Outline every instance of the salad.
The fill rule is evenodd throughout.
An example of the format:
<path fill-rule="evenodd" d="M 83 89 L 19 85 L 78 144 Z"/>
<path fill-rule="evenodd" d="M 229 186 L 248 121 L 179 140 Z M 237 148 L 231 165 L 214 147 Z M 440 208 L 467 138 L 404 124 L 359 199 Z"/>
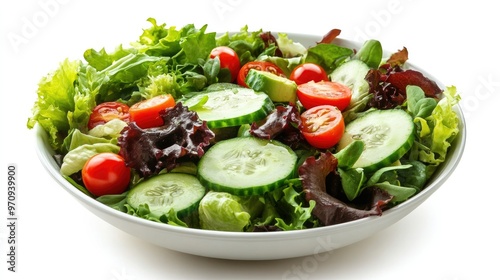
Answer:
<path fill-rule="evenodd" d="M 119 211 L 156 222 L 200 229 L 243 232 L 297 230 L 338 224 L 370 216 L 382 215 L 383 211 L 405 201 L 423 189 L 439 165 L 445 161 L 448 149 L 459 131 L 459 120 L 453 108 L 460 98 L 454 86 L 442 88 L 419 71 L 407 68 L 408 50 L 404 48 L 385 58 L 380 41 L 368 40 L 358 49 L 344 47 L 333 42 L 341 31 L 335 28 L 313 46 L 305 46 L 289 38 L 287 34 L 248 30 L 245 26 L 239 32 L 218 34 L 207 31 L 207 25 L 197 29 L 192 23 L 181 28 L 158 23 L 150 17 L 150 25 L 129 47 L 119 46 L 114 51 L 87 49 L 82 60 L 63 60 L 57 69 L 41 79 L 33 112 L 27 123 L 29 129 L 39 125 L 46 131 L 62 176 L 83 193 Z"/>

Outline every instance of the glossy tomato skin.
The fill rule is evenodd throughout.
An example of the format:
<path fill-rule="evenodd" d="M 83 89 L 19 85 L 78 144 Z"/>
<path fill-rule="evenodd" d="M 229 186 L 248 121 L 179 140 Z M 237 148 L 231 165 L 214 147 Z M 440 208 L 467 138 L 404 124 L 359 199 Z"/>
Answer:
<path fill-rule="evenodd" d="M 314 63 L 305 63 L 295 67 L 293 71 L 291 72 L 290 79 L 296 82 L 297 86 L 298 85 L 312 81 L 316 82 L 329 80 L 326 72 L 321 66 Z"/>
<path fill-rule="evenodd" d="M 301 114 L 301 119 L 302 123 L 300 128 L 303 135 L 307 142 L 313 147 L 321 149 L 328 149 L 336 145 L 340 141 L 345 129 L 345 123 L 341 112 L 337 107 L 329 105 L 323 105 L 321 106 L 317 106 L 307 110 Z"/>
<path fill-rule="evenodd" d="M 125 104 L 118 102 L 105 102 L 98 105 L 93 109 L 88 122 L 88 129 L 91 129 L 97 126 L 97 125 L 104 124 L 113 119 L 120 119 L 126 122 L 130 121 L 129 120 L 129 106 Z"/>
<path fill-rule="evenodd" d="M 141 101 L 132 105 L 129 110 L 130 118 L 130 122 L 135 122 L 139 127 L 143 129 L 160 126 L 164 124 L 164 122 L 160 115 L 160 111 L 165 110 L 163 109 L 174 107 L 175 105 L 175 101 L 171 94 L 164 94 L 163 95 L 159 95 L 152 98 Z"/>
<path fill-rule="evenodd" d="M 85 164 L 82 170 L 82 178 L 85 186 L 90 193 L 97 197 L 99 196 L 113 194 L 121 194 L 127 189 L 129 184 L 131 175 L 130 170 L 126 165 L 124 159 L 119 155 L 112 153 L 100 153 L 90 158 Z"/>
<path fill-rule="evenodd" d="M 319 82 L 310 82 L 302 84 L 297 86 L 297 96 L 302 105 L 307 109 L 322 105 L 329 105 L 336 106 L 339 110 L 343 111 L 350 104 L 352 93 L 349 87 L 339 83 L 330 81 L 321 81 Z"/>
<path fill-rule="evenodd" d="M 210 54 L 210 58 L 219 57 L 220 63 L 220 67 L 229 69 L 231 76 L 231 82 L 234 82 L 236 79 L 240 69 L 240 61 L 238 55 L 234 50 L 229 47 L 225 46 L 220 46 L 213 49 Z"/>
<path fill-rule="evenodd" d="M 278 66 L 273 63 L 265 61 L 251 61 L 242 66 L 238 74 L 237 82 L 240 86 L 247 87 L 248 87 L 245 81 L 246 77 L 247 76 L 250 69 L 255 69 L 257 70 L 269 72 L 282 77 L 286 77 L 286 76 L 282 70 Z"/>

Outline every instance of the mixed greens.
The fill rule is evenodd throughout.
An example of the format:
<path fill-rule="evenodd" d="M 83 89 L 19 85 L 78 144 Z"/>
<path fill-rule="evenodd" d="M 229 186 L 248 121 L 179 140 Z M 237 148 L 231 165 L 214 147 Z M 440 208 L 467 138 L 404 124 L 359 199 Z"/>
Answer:
<path fill-rule="evenodd" d="M 459 120 L 453 108 L 460 98 L 454 86 L 442 89 L 419 71 L 407 68 L 408 52 L 405 48 L 385 58 L 379 41 L 369 40 L 358 50 L 335 44 L 334 39 L 341 32 L 335 29 L 314 46 L 305 46 L 288 38 L 287 34 L 248 30 L 245 26 L 239 32 L 218 34 L 190 24 L 178 29 L 149 19 L 150 25 L 130 47 L 119 46 L 113 51 L 88 49 L 83 54 L 84 60 L 64 60 L 55 71 L 40 80 L 37 100 L 27 124 L 29 129 L 38 124 L 46 131 L 62 175 L 73 185 L 84 193 L 113 208 L 146 219 L 179 226 L 226 231 L 262 231 L 295 230 L 338 224 L 382 213 L 386 209 L 403 202 L 423 189 L 440 164 L 445 161 L 448 150 L 459 131 Z M 106 169 L 102 166 L 92 167 L 91 158 L 110 153 L 123 160 L 123 167 L 111 167 L 113 172 L 122 168 L 126 174 L 119 174 L 123 188 L 109 192 L 95 192 L 104 182 L 89 179 L 88 173 Z M 324 104 L 306 105 L 304 93 L 312 87 L 317 96 L 307 101 L 318 102 L 319 89 L 331 85 L 348 91 L 346 108 Z M 159 125 L 144 127 L 133 113 L 165 94 L 176 100 L 174 105 L 154 112 Z M 295 80 L 296 70 L 306 64 L 318 66 L 326 73 L 328 81 L 314 81 L 301 85 Z M 228 47 L 237 54 L 240 79 L 226 65 L 222 54 L 213 56 L 213 50 L 221 46 Z M 319 127 L 340 121 L 338 128 L 321 137 L 316 133 Z M 124 104 L 110 117 L 98 109 L 105 104 Z M 245 65 L 258 62 L 260 66 L 244 71 Z M 263 65 L 271 65 L 270 70 L 263 74 Z M 101 118 L 95 123 L 97 112 Z"/>

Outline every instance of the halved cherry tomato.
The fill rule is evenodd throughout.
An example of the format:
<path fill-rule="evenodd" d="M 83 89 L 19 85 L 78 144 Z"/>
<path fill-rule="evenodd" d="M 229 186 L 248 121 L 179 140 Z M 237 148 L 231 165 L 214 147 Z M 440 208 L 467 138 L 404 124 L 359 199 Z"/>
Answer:
<path fill-rule="evenodd" d="M 240 69 L 240 62 L 239 58 L 237 54 L 234 50 L 229 47 L 225 46 L 220 46 L 213 49 L 210 54 L 210 58 L 219 57 L 220 63 L 220 67 L 229 69 L 231 76 L 231 82 L 234 82 L 236 80 L 238 73 Z"/>
<path fill-rule="evenodd" d="M 93 109 L 91 114 L 87 125 L 89 130 L 98 125 L 103 124 L 113 119 L 120 119 L 126 122 L 130 121 L 129 120 L 129 106 L 125 104 L 117 102 L 105 102 L 98 105 Z"/>
<path fill-rule="evenodd" d="M 341 112 L 337 107 L 329 105 L 324 105 L 320 106 L 317 106 L 307 110 L 301 114 L 301 119 L 302 123 L 300 128 L 303 135 L 306 140 L 311 146 L 322 149 L 327 149 L 332 147 L 338 143 L 343 135 L 345 127 L 344 120 Z"/>
<path fill-rule="evenodd" d="M 329 80 L 326 72 L 321 66 L 314 63 L 305 63 L 295 67 L 293 71 L 291 72 L 290 79 L 296 82 L 297 86 L 298 85 L 312 81 L 316 82 Z"/>
<path fill-rule="evenodd" d="M 136 123 L 139 127 L 144 129 L 147 128 L 162 126 L 164 122 L 159 113 L 163 110 L 175 106 L 175 101 L 171 94 L 163 94 L 163 95 L 159 95 L 152 98 L 141 101 L 132 105 L 129 110 L 130 116 L 130 121 Z"/>
<path fill-rule="evenodd" d="M 286 76 L 282 70 L 276 65 L 270 62 L 262 61 L 251 61 L 242 66 L 238 74 L 237 83 L 241 86 L 248 87 L 246 83 L 245 82 L 246 76 L 247 76 L 250 69 L 254 69 L 258 70 L 265 71 L 275 74 L 282 77 L 286 77 Z"/>
<path fill-rule="evenodd" d="M 321 81 L 319 82 L 310 82 L 303 84 L 297 86 L 297 96 L 303 106 L 307 109 L 312 108 L 316 106 L 323 105 L 329 105 L 336 106 L 341 112 L 349 105 L 351 98 L 352 94 L 350 88 L 342 84 L 336 82 L 328 81 Z"/>
<path fill-rule="evenodd" d="M 95 196 L 99 196 L 113 194 L 121 194 L 126 190 L 129 184 L 131 175 L 130 170 L 126 165 L 124 159 L 119 155 L 112 153 L 102 153 L 94 156 L 87 160 L 82 170 L 82 179 L 87 190 Z"/>

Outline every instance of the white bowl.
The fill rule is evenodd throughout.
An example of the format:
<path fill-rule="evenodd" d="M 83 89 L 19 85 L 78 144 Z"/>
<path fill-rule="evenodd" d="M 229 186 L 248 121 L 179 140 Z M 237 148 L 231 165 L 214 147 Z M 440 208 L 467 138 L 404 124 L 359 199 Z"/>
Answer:
<path fill-rule="evenodd" d="M 318 254 L 345 246 L 362 240 L 397 222 L 411 212 L 422 203 L 440 187 L 454 171 L 460 160 L 464 150 L 466 139 L 465 119 L 460 107 L 456 106 L 455 110 L 460 120 L 460 132 L 454 141 L 448 153 L 447 159 L 438 169 L 424 190 L 403 203 L 385 211 L 381 216 L 374 216 L 336 225 L 303 230 L 274 232 L 224 232 L 178 227 L 151 221 L 129 215 L 113 209 L 87 196 L 73 186 L 60 175 L 58 166 L 52 157 L 54 153 L 47 141 L 47 135 L 40 126 L 36 126 L 37 148 L 39 158 L 46 169 L 56 181 L 78 201 L 90 211 L 108 223 L 134 236 L 165 248 L 195 255 L 217 258 L 243 260 L 256 260 L 279 259 Z M 320 37 L 296 34 L 289 34 L 289 37 L 307 46 L 311 46 L 321 39 Z M 349 47 L 359 48 L 361 44 L 341 39 L 336 39 L 335 43 Z M 409 67 L 422 71 L 426 76 L 438 81 L 432 75 L 414 66 Z"/>

